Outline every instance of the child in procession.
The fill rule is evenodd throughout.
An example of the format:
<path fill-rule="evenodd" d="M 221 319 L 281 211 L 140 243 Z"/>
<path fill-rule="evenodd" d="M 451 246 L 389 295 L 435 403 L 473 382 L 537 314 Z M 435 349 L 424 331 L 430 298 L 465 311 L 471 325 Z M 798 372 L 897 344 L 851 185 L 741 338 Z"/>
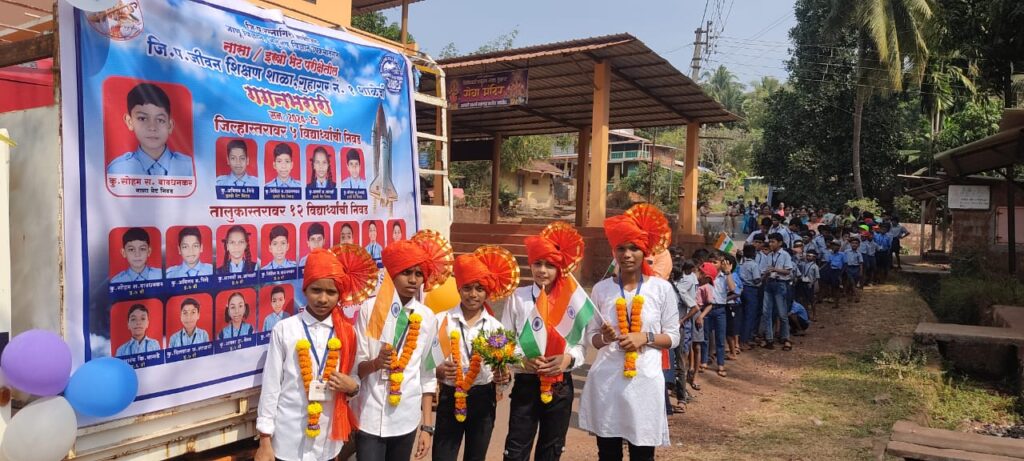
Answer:
<path fill-rule="evenodd" d="M 594 286 L 591 297 L 601 315 L 591 322 L 586 336 L 598 352 L 582 392 L 579 410 L 579 428 L 596 435 L 599 461 L 623 460 L 623 443 L 628 444 L 629 459 L 633 461 L 653 461 L 656 446 L 670 446 L 667 418 L 664 412 L 664 380 L 662 372 L 662 350 L 674 347 L 679 343 L 679 314 L 670 283 L 650 275 L 653 270 L 643 261 L 647 255 L 661 252 L 671 232 L 667 221 L 657 208 L 646 204 L 635 206 L 625 214 L 606 219 L 604 227 L 619 270 L 612 278 L 601 281 Z"/>
<path fill-rule="evenodd" d="M 858 285 L 863 277 L 863 261 L 862 256 L 859 250 L 860 243 L 860 239 L 856 237 L 849 238 L 849 249 L 844 252 L 845 258 L 845 271 L 847 282 L 846 287 L 846 292 L 847 296 L 852 298 L 855 303 L 860 303 L 860 298 Z"/>

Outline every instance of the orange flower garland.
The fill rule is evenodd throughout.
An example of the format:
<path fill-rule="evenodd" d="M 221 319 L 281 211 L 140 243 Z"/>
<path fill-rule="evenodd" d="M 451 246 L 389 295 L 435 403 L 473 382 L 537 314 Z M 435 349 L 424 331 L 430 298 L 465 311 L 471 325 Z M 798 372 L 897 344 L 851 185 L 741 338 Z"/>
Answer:
<path fill-rule="evenodd" d="M 308 339 L 301 339 L 296 344 L 296 348 L 301 376 L 305 390 L 308 396 L 310 385 L 313 379 L 313 365 L 310 352 L 311 344 Z M 328 351 L 322 377 L 323 382 L 327 382 L 332 371 L 336 371 L 340 360 L 341 341 L 337 338 L 331 337 L 328 342 Z M 307 407 L 308 421 L 305 433 L 310 438 L 316 438 L 320 433 L 319 420 L 324 407 L 318 402 L 310 402 Z"/>
<path fill-rule="evenodd" d="M 421 314 L 413 313 L 408 317 L 409 321 L 408 331 L 405 343 L 402 348 L 401 355 L 397 355 L 393 349 L 391 352 L 391 370 L 389 376 L 390 383 L 388 401 L 391 406 L 398 406 L 401 400 L 401 385 L 404 378 L 404 371 L 409 362 L 416 347 L 422 318 Z"/>
<path fill-rule="evenodd" d="M 631 319 L 627 320 L 625 299 L 621 297 L 617 298 L 615 303 L 620 331 L 623 336 L 632 333 L 640 332 L 641 326 L 641 314 L 644 301 L 643 297 L 638 294 L 632 298 L 631 305 Z M 632 378 L 636 376 L 636 361 L 638 357 L 638 351 L 625 352 L 623 375 L 627 378 Z"/>
<path fill-rule="evenodd" d="M 561 374 L 553 376 L 543 375 L 539 376 L 540 384 L 540 400 L 546 404 L 550 403 L 553 399 L 552 387 L 554 383 L 562 382 L 565 377 Z"/>
<path fill-rule="evenodd" d="M 464 422 L 467 414 L 467 405 L 466 401 L 468 393 L 481 369 L 482 359 L 479 353 L 474 352 L 470 359 L 470 366 L 468 372 L 463 374 L 461 362 L 460 340 L 461 336 L 458 331 L 451 331 L 450 336 L 452 361 L 456 364 L 455 394 L 456 399 L 455 408 L 456 420 L 460 422 Z"/>

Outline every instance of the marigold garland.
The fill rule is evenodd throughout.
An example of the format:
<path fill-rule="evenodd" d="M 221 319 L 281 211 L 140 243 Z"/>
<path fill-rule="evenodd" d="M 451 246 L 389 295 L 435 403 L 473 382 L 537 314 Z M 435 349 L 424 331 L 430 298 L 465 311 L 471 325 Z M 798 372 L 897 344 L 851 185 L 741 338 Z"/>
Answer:
<path fill-rule="evenodd" d="M 300 371 L 307 397 L 310 385 L 313 379 L 313 365 L 310 352 L 312 346 L 309 340 L 301 339 L 295 344 Z M 328 351 L 322 377 L 323 382 L 327 382 L 332 371 L 336 371 L 340 360 L 341 341 L 337 338 L 331 337 L 327 343 Z M 307 406 L 307 427 L 304 433 L 310 438 L 316 438 L 320 433 L 319 419 L 323 411 L 322 405 L 318 402 L 310 402 Z"/>
<path fill-rule="evenodd" d="M 615 303 L 620 331 L 623 336 L 632 333 L 640 332 L 641 326 L 641 315 L 644 299 L 642 295 L 638 294 L 632 298 L 631 305 L 630 319 L 627 319 L 626 310 L 626 302 L 624 298 L 620 297 L 616 299 Z M 636 376 L 636 361 L 638 357 L 638 351 L 627 351 L 625 355 L 623 371 L 623 375 L 627 378 L 632 378 Z"/>
<path fill-rule="evenodd" d="M 462 369 L 460 344 L 461 334 L 457 331 L 451 331 L 450 336 L 451 351 L 452 360 L 456 366 L 455 393 L 455 410 L 456 420 L 460 422 L 465 422 L 467 415 L 467 399 L 468 393 L 481 369 L 482 359 L 479 353 L 473 352 L 470 359 L 470 366 L 468 371 L 464 374 Z"/>
<path fill-rule="evenodd" d="M 409 362 L 416 347 L 422 318 L 421 314 L 413 313 L 408 317 L 409 321 L 408 330 L 405 342 L 399 355 L 392 348 L 391 355 L 391 362 L 392 364 L 389 376 L 389 392 L 388 401 L 391 406 L 398 406 L 401 400 L 401 385 L 404 378 L 404 371 Z"/>
<path fill-rule="evenodd" d="M 553 376 L 543 375 L 539 376 L 540 384 L 540 400 L 546 404 L 550 403 L 553 399 L 553 393 L 552 388 L 554 383 L 562 382 L 565 377 L 561 374 Z"/>

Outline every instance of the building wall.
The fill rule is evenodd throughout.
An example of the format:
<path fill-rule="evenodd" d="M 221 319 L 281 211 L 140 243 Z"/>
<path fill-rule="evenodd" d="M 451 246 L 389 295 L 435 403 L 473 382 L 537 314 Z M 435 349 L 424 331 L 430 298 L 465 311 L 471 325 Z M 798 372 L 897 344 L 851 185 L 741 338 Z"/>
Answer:
<path fill-rule="evenodd" d="M 317 0 L 312 2 L 305 0 L 247 0 L 256 5 L 266 8 L 280 9 L 288 16 L 304 21 L 324 26 L 336 26 L 351 27 L 352 0 Z"/>
<path fill-rule="evenodd" d="M 951 251 L 954 257 L 966 255 L 973 253 L 980 253 L 987 266 L 993 270 L 1002 271 L 1008 270 L 1008 245 L 1004 243 L 997 243 L 996 236 L 997 208 L 1007 205 L 1006 188 L 1005 183 L 990 184 L 991 192 L 990 202 L 992 206 L 987 210 L 952 210 L 951 231 L 950 241 L 951 245 Z M 1016 256 L 1018 273 L 1024 272 L 1024 243 L 1023 239 L 1018 239 L 1016 246 Z M 1015 204 L 1018 216 L 1024 212 L 1020 207 L 1024 207 L 1024 192 L 1019 189 L 1015 191 Z"/>
<path fill-rule="evenodd" d="M 553 184 L 553 180 L 551 175 L 544 175 L 536 173 L 519 171 L 518 173 L 512 173 L 502 172 L 500 178 L 500 185 L 511 191 L 519 193 L 521 200 L 522 209 L 549 209 L 553 207 L 555 203 Z M 519 190 L 518 177 L 522 175 L 522 191 Z M 534 180 L 538 184 L 533 184 Z"/>

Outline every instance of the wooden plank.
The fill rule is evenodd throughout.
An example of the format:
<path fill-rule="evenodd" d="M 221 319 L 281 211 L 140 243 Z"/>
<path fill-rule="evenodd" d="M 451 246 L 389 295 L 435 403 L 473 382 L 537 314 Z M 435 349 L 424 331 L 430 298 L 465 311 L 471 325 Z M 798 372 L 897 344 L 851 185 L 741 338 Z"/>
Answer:
<path fill-rule="evenodd" d="M 439 107 L 444 107 L 448 104 L 444 100 L 438 97 L 418 92 L 413 92 L 413 96 L 415 101 L 434 106 Z"/>
<path fill-rule="evenodd" d="M 894 424 L 891 440 L 944 449 L 957 449 L 970 452 L 1013 457 L 1024 456 L 1024 440 L 1020 439 L 1008 438 L 922 427 L 909 421 L 899 421 Z"/>
<path fill-rule="evenodd" d="M 904 442 L 896 441 L 891 441 L 887 444 L 886 453 L 890 455 L 900 457 L 908 460 L 931 461 L 1021 461 L 1022 458 L 1010 457 L 978 453 L 973 453 L 961 450 L 936 448 Z"/>
<path fill-rule="evenodd" d="M 0 67 L 5 67 L 30 62 L 54 56 L 54 38 L 53 34 L 43 34 L 33 38 L 0 45 Z"/>
<path fill-rule="evenodd" d="M 986 344 L 1024 345 L 1024 330 L 1007 328 L 952 324 L 921 322 L 915 330 L 915 338 L 935 341 Z"/>

